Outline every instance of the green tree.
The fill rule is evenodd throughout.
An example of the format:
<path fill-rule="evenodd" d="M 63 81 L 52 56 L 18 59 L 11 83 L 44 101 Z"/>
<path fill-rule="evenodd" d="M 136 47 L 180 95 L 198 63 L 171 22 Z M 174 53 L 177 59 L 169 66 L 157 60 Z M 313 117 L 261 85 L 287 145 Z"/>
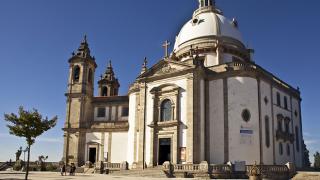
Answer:
<path fill-rule="evenodd" d="M 303 149 L 302 153 L 303 151 L 303 167 L 308 168 L 312 165 L 311 164 L 309 157 L 309 150 L 308 150 L 306 145 L 303 139 L 302 144 L 303 142 L 302 146 L 303 145 L 302 149 L 303 147 L 302 151 Z"/>
<path fill-rule="evenodd" d="M 314 155 L 314 167 L 316 170 L 320 170 L 320 153 L 318 152 L 317 151 Z"/>
<path fill-rule="evenodd" d="M 25 111 L 22 106 L 19 109 L 18 115 L 14 114 L 15 113 L 5 114 L 4 116 L 5 120 L 9 123 L 7 126 L 9 129 L 10 134 L 20 137 L 24 137 L 26 140 L 28 147 L 28 152 L 27 165 L 25 177 L 25 180 L 29 179 L 28 178 L 29 169 L 30 153 L 31 146 L 35 143 L 35 139 L 43 133 L 48 130 L 52 128 L 56 125 L 58 117 L 56 116 L 49 120 L 47 117 L 43 119 L 41 114 L 35 109 L 31 111 Z"/>

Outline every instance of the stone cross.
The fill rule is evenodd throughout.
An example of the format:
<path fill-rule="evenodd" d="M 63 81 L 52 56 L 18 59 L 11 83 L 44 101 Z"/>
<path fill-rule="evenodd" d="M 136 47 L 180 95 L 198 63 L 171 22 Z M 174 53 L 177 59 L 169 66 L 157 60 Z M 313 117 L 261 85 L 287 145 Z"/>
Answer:
<path fill-rule="evenodd" d="M 162 46 L 164 48 L 165 52 L 165 58 L 169 57 L 168 54 L 168 49 L 171 44 L 167 39 Z"/>

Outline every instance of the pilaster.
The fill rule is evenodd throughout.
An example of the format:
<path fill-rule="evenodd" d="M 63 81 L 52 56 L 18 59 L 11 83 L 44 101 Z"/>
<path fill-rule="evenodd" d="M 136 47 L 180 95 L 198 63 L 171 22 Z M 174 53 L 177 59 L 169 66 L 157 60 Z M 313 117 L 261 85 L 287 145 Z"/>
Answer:
<path fill-rule="evenodd" d="M 193 155 L 194 155 L 193 149 L 194 147 L 194 139 L 193 135 L 194 131 L 194 107 L 193 103 L 194 97 L 193 98 L 194 92 L 194 82 L 193 84 L 194 79 L 193 75 L 190 75 L 187 80 L 187 121 L 187 139 L 186 158 L 186 162 L 189 163 L 193 163 L 194 159 Z"/>
<path fill-rule="evenodd" d="M 105 146 L 104 148 L 105 140 L 105 134 L 103 131 L 101 134 L 101 146 L 100 157 L 100 161 L 103 161 L 103 163 L 105 158 L 104 155 L 104 150 Z"/>
<path fill-rule="evenodd" d="M 229 120 L 228 105 L 228 80 L 229 79 L 225 78 L 223 80 L 223 87 L 224 105 L 224 161 L 227 162 L 229 161 Z"/>
<path fill-rule="evenodd" d="M 112 132 L 109 132 L 108 137 L 108 162 L 113 162 L 111 161 L 112 149 Z"/>
<path fill-rule="evenodd" d="M 146 107 L 146 95 L 147 88 L 145 83 L 143 83 L 142 85 L 141 83 L 140 94 L 140 101 L 139 121 L 139 135 L 138 140 L 139 138 L 138 147 L 138 152 L 137 167 L 138 169 L 142 169 L 144 168 L 145 160 L 145 121 L 146 115 L 145 111 Z"/>

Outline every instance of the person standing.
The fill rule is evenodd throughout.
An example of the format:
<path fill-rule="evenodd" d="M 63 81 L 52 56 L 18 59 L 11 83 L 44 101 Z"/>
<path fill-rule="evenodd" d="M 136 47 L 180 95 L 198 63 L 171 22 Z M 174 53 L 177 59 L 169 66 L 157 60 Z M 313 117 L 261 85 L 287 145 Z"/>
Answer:
<path fill-rule="evenodd" d="M 61 168 L 60 171 L 62 176 L 66 175 L 66 167 L 64 163 L 62 166 L 61 164 Z"/>

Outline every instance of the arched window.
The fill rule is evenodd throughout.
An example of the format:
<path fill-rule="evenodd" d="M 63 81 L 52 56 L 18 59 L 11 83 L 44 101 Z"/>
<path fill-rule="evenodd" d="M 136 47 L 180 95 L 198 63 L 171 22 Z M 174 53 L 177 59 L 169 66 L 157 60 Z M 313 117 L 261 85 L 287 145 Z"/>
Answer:
<path fill-rule="evenodd" d="M 161 114 L 160 121 L 168 121 L 172 120 L 172 104 L 170 100 L 167 99 L 163 101 L 161 105 Z"/>
<path fill-rule="evenodd" d="M 102 87 L 101 94 L 101 96 L 107 96 L 108 91 L 107 87 Z"/>
<path fill-rule="evenodd" d="M 279 144 L 279 154 L 282 155 L 283 155 L 283 146 L 281 142 Z"/>
<path fill-rule="evenodd" d="M 80 76 L 80 67 L 79 66 L 75 66 L 73 70 L 73 81 L 75 82 L 79 82 Z"/>
<path fill-rule="evenodd" d="M 269 148 L 270 146 L 270 132 L 269 117 L 267 116 L 265 116 L 265 139 L 266 147 Z"/>
<path fill-rule="evenodd" d="M 277 92 L 277 105 L 280 106 L 281 106 L 281 99 L 280 94 L 281 93 Z"/>
<path fill-rule="evenodd" d="M 287 144 L 287 154 L 289 157 L 291 153 L 290 150 L 290 146 L 291 145 Z"/>
<path fill-rule="evenodd" d="M 284 108 L 287 109 L 288 109 L 288 101 L 286 96 L 284 96 Z"/>
<path fill-rule="evenodd" d="M 300 149 L 299 136 L 299 130 L 298 126 L 295 127 L 295 131 L 296 139 L 295 137 L 296 141 L 296 149 L 298 153 Z"/>
<path fill-rule="evenodd" d="M 91 68 L 89 70 L 88 77 L 88 81 L 91 85 L 93 81 L 93 73 Z"/>

